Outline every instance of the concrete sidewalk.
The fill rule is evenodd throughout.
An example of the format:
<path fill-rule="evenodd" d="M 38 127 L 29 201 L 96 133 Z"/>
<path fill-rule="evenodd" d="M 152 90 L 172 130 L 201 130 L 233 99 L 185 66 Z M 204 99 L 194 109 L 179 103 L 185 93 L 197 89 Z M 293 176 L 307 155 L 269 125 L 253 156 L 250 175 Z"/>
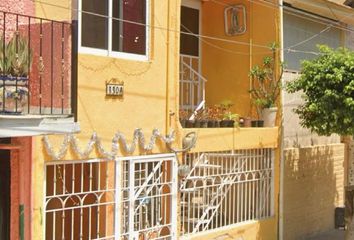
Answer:
<path fill-rule="evenodd" d="M 343 230 L 334 230 L 329 232 L 328 232 L 317 235 L 306 239 L 307 240 L 344 240 L 345 235 L 345 231 Z"/>

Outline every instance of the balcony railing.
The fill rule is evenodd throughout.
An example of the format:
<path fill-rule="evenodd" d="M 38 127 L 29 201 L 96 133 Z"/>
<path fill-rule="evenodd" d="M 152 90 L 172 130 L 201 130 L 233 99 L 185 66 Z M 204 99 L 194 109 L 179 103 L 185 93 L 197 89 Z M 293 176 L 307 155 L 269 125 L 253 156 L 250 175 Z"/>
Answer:
<path fill-rule="evenodd" d="M 28 114 L 35 115 L 72 115 L 71 101 L 72 97 L 71 92 L 71 58 L 72 54 L 71 37 L 71 24 L 66 22 L 62 22 L 41 18 L 0 11 L 0 115 L 24 115 Z"/>

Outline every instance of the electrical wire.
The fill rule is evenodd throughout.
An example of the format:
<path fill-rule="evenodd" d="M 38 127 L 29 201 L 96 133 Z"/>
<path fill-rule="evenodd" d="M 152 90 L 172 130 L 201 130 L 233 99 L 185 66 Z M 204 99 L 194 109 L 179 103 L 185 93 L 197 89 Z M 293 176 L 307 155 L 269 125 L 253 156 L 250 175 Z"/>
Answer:
<path fill-rule="evenodd" d="M 95 16 L 98 17 L 106 18 L 126 23 L 134 24 L 135 25 L 158 29 L 167 31 L 171 31 L 176 33 L 188 35 L 200 38 L 218 41 L 234 44 L 244 45 L 246 46 L 250 46 L 251 44 L 250 43 L 246 42 L 239 41 L 222 38 L 205 35 L 200 34 L 196 34 L 191 32 L 182 31 L 154 25 L 123 19 L 122 18 L 112 17 L 101 14 L 91 12 L 69 7 L 61 6 L 55 4 L 39 1 L 41 0 L 32 0 L 35 2 L 50 6 L 56 7 L 68 10 L 72 10 L 77 12 Z M 268 45 L 255 44 L 252 44 L 252 46 L 257 47 L 270 49 Z M 210 1 L 214 2 L 218 2 L 221 3 L 220 1 L 212 0 Z M 283 49 L 277 48 L 281 51 Z M 251 1 L 253 0 L 249 0 L 247 1 Z M 288 50 L 290 49 L 286 49 L 284 50 Z M 227 6 L 229 5 L 224 4 Z"/>
<path fill-rule="evenodd" d="M 216 37 L 189 32 L 172 29 L 155 25 L 148 24 L 124 19 L 120 18 L 107 16 L 108 15 L 99 14 L 70 7 L 61 6 L 47 2 L 43 2 L 39 0 L 32 0 L 35 2 L 46 5 L 74 11 L 81 13 L 114 20 L 126 23 L 134 24 L 135 25 L 144 26 L 149 28 L 175 32 L 176 33 L 188 35 L 204 39 L 219 41 L 232 44 L 236 44 L 240 45 L 251 46 L 269 49 L 270 47 L 266 45 L 256 44 L 252 44 L 245 42 Z M 286 48 L 282 49 L 277 47 L 277 50 L 287 51 L 292 53 L 297 52 L 305 53 L 314 54 L 314 52 L 303 51 L 292 49 Z M 211 0 L 212 2 L 222 4 L 226 6 L 230 6 L 225 3 L 215 0 Z M 245 53 L 235 52 L 231 50 L 224 49 L 224 51 L 227 51 L 231 53 L 239 54 L 243 54 Z M 205 44 L 214 45 L 212 46 L 220 49 L 220 47 L 204 40 Z M 253 2 L 253 0 L 249 0 L 247 1 Z M 316 53 L 317 56 L 320 53 Z M 258 1 L 254 3 L 259 3 Z"/>
<path fill-rule="evenodd" d="M 291 7 L 285 5 L 272 3 L 270 2 L 264 2 L 266 1 L 261 2 L 252 0 L 246 0 L 248 1 L 255 4 L 267 7 L 273 9 L 277 10 L 279 7 L 284 9 L 285 10 L 287 14 L 295 16 L 300 18 L 309 20 L 317 23 L 326 25 L 325 21 L 328 24 L 333 24 L 333 26 L 332 27 L 345 31 L 349 32 L 354 33 L 354 29 L 342 26 L 338 19 L 337 18 L 337 22 L 328 18 L 323 17 L 316 14 L 314 14 L 307 12 L 302 11 L 302 10 Z M 212 2 L 225 6 L 230 6 L 230 4 L 225 3 L 219 0 L 209 0 Z M 342 20 L 346 19 L 352 16 L 353 16 L 354 13 L 346 16 Z"/>
<path fill-rule="evenodd" d="M 295 44 L 288 47 L 286 47 L 282 50 L 289 52 L 294 52 L 294 49 L 293 48 L 297 47 L 316 38 L 325 32 L 329 31 L 332 27 L 336 27 L 335 24 L 335 22 L 332 22 L 319 32 Z M 348 15 L 341 19 L 338 19 L 337 17 L 331 8 L 326 4 L 327 7 L 335 18 L 340 22 L 354 15 L 354 11 L 353 13 Z M 210 0 L 210 1 L 226 6 L 230 6 L 230 5 L 220 1 L 221 0 Z M 279 4 L 275 4 L 268 2 L 267 3 L 274 6 L 281 7 L 284 9 L 286 6 Z M 262 4 L 263 6 L 265 5 L 261 3 L 263 2 L 256 2 L 253 0 L 247 0 L 250 2 L 258 4 Z M 348 29 L 348 31 L 353 32 L 354 34 L 354 31 Z M 297 50 L 295 50 L 295 51 L 299 51 Z M 278 8 L 273 8 L 276 9 Z"/>
<path fill-rule="evenodd" d="M 73 8 L 61 6 L 54 4 L 49 3 L 40 1 L 41 0 L 32 0 L 35 2 L 50 6 L 56 7 L 81 13 L 98 17 L 105 18 L 118 21 L 125 23 L 128 23 L 140 26 L 144 26 L 153 29 L 157 29 L 167 31 L 169 31 L 181 34 L 181 33 L 192 36 L 205 38 L 211 40 L 221 41 L 223 42 L 242 45 L 248 46 L 251 45 L 247 42 L 232 40 L 216 37 L 205 35 L 200 34 L 196 34 L 169 28 L 160 26 L 143 23 L 138 22 L 124 19 L 115 17 L 112 17 L 105 15 L 91 12 L 77 9 L 78 8 Z M 254 46 L 262 48 L 269 48 L 269 46 L 265 45 L 257 44 L 253 44 L 253 46 Z"/>

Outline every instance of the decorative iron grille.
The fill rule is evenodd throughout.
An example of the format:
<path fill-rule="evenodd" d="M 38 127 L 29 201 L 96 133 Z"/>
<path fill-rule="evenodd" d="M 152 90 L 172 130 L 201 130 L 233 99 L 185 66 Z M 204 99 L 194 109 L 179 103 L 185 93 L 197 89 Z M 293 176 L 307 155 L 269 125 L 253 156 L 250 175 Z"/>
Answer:
<path fill-rule="evenodd" d="M 120 158 L 115 161 L 96 159 L 84 161 L 58 161 L 48 162 L 45 166 L 46 176 L 45 219 L 45 239 L 51 240 L 60 239 L 140 239 L 176 239 L 177 183 L 176 177 L 177 166 L 175 155 L 171 154 L 138 157 Z"/>
<path fill-rule="evenodd" d="M 272 149 L 252 149 L 248 150 L 241 150 L 230 152 L 198 153 L 193 153 L 185 154 L 183 160 L 185 165 L 189 165 L 190 171 L 188 175 L 181 181 L 180 189 L 181 199 L 181 227 L 182 235 L 194 234 L 252 220 L 264 219 L 272 216 L 274 203 L 273 198 L 273 186 L 274 166 L 273 153 Z"/>
<path fill-rule="evenodd" d="M 72 115 L 71 102 L 71 86 L 72 28 L 70 23 L 62 21 L 58 21 L 42 18 L 0 11 L 0 114 L 20 114 L 43 115 Z"/>

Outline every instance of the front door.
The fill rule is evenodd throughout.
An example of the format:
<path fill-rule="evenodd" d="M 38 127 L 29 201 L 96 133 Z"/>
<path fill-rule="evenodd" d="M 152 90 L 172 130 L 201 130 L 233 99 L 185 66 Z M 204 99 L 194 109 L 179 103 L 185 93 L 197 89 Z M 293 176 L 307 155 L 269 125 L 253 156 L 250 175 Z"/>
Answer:
<path fill-rule="evenodd" d="M 10 238 L 10 150 L 0 150 L 0 192 L 1 190 L 0 199 L 0 239 L 3 240 L 9 240 Z"/>
<path fill-rule="evenodd" d="M 198 36 L 187 34 L 190 33 L 198 35 L 200 31 L 200 27 L 199 23 L 200 17 L 200 0 L 182 0 L 181 15 L 181 24 L 180 31 L 181 29 L 180 46 L 180 52 L 182 55 L 186 55 L 195 57 L 199 57 L 200 53 L 199 42 L 200 41 Z"/>
<path fill-rule="evenodd" d="M 201 0 L 183 0 L 181 8 L 180 45 L 180 109 L 194 112 L 203 100 L 204 85 L 203 78 L 201 74 L 201 64 L 200 57 L 201 53 L 200 42 L 201 40 L 199 36 L 200 32 L 201 4 Z"/>

